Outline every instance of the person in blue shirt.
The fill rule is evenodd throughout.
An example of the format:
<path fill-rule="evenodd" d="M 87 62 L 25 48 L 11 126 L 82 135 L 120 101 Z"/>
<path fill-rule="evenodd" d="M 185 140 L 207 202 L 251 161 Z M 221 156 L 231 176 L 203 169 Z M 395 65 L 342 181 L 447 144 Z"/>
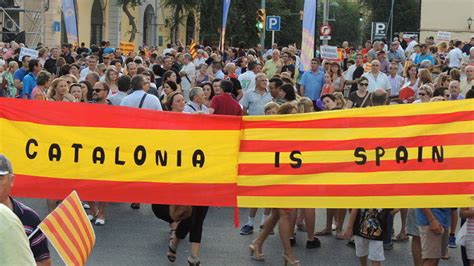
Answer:
<path fill-rule="evenodd" d="M 23 88 L 23 80 L 26 75 L 28 72 L 29 66 L 30 56 L 23 56 L 22 61 L 22 67 L 18 68 L 15 72 L 13 76 L 14 84 L 18 91 L 21 91 Z"/>
<path fill-rule="evenodd" d="M 40 62 L 36 59 L 31 59 L 28 64 L 29 73 L 24 77 L 23 82 L 23 89 L 21 92 L 21 98 L 26 99 L 31 99 L 31 94 L 33 90 L 36 86 L 37 85 L 36 80 L 36 78 L 38 74 L 42 69 Z"/>
<path fill-rule="evenodd" d="M 451 213 L 451 208 L 426 208 L 424 209 L 416 209 L 416 218 L 420 231 L 423 265 L 438 265 L 439 259 L 448 257 L 447 251 Z"/>
<path fill-rule="evenodd" d="M 419 64 L 423 61 L 425 60 L 429 60 L 430 61 L 432 65 L 436 65 L 436 61 L 434 58 L 428 51 L 426 44 L 421 44 L 420 47 L 420 53 L 415 57 L 414 64 Z"/>
<path fill-rule="evenodd" d="M 314 105 L 319 98 L 320 98 L 323 85 L 324 85 L 324 73 L 320 67 L 320 61 L 316 58 L 311 59 L 311 69 L 305 72 L 302 77 L 300 81 L 300 93 L 301 95 L 309 98 L 313 101 Z"/>

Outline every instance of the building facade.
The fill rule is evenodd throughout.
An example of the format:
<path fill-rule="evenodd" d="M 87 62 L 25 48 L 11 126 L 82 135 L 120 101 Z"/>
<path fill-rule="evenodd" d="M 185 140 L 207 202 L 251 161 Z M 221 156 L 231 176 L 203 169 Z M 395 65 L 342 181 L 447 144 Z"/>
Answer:
<path fill-rule="evenodd" d="M 75 14 L 78 39 L 77 45 L 83 42 L 88 46 L 94 44 L 98 45 L 103 40 L 110 41 L 112 47 L 118 47 L 121 41 L 130 42 L 132 27 L 128 16 L 118 0 L 40 0 L 36 1 L 26 0 L 16 0 L 15 4 L 20 10 L 18 18 L 19 30 L 24 30 L 26 34 L 26 43 L 33 48 L 39 41 L 49 48 L 65 42 L 73 43 L 69 40 L 65 24 L 63 8 L 66 3 L 73 6 L 66 15 Z M 149 47 L 153 46 L 164 47 L 171 42 L 172 10 L 164 8 L 161 0 L 141 0 L 141 4 L 133 8 L 128 6 L 127 10 L 134 19 L 137 31 L 133 42 L 137 48 L 144 45 Z M 192 12 L 183 15 L 183 22 L 178 27 L 178 40 L 189 45 L 191 39 L 198 37 L 199 14 Z"/>
<path fill-rule="evenodd" d="M 448 1 L 440 0 L 423 0 L 421 3 L 421 14 L 420 39 L 423 40 L 427 37 L 432 36 L 436 37 L 438 31 L 451 32 L 451 39 L 458 39 L 464 41 L 469 40 L 474 33 L 474 24 L 471 20 L 474 20 L 474 0 L 452 0 Z M 471 21 L 471 25 L 470 25 L 469 21 Z"/>

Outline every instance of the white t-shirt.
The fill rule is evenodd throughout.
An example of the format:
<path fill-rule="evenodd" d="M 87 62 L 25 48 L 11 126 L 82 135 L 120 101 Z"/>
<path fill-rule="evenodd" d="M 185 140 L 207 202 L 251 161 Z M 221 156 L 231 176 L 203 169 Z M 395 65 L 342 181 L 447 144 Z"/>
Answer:
<path fill-rule="evenodd" d="M 448 53 L 447 57 L 449 60 L 449 62 L 448 67 L 452 68 L 457 67 L 455 68 L 460 68 L 461 66 L 461 62 L 463 55 L 462 50 L 457 47 L 453 49 Z"/>
<path fill-rule="evenodd" d="M 187 75 L 187 79 L 186 77 L 182 77 L 181 80 L 181 86 L 183 90 L 191 90 L 192 84 L 194 82 L 196 74 L 196 70 L 195 66 L 193 62 L 191 62 L 186 65 L 185 64 L 181 70 L 181 71 L 185 71 Z M 189 82 L 188 80 L 189 78 Z"/>
<path fill-rule="evenodd" d="M 368 89 L 369 92 L 373 92 L 377 89 L 381 88 L 387 91 L 387 90 L 391 90 L 391 84 L 387 76 L 387 75 L 382 72 L 378 72 L 377 78 L 375 78 L 372 72 L 369 72 L 362 75 L 367 78 L 369 82 Z"/>
<path fill-rule="evenodd" d="M 252 71 L 247 70 L 244 74 L 241 74 L 238 78 L 238 79 L 241 84 L 242 89 L 244 93 L 249 90 L 251 90 L 255 89 L 256 81 L 255 82 L 256 74 Z"/>

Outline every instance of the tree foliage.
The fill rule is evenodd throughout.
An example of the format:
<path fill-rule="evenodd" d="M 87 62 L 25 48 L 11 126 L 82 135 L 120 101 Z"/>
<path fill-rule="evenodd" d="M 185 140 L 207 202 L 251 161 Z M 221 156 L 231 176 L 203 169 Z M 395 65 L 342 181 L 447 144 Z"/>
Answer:
<path fill-rule="evenodd" d="M 186 12 L 191 12 L 198 9 L 202 1 L 196 0 L 162 0 L 162 6 L 171 10 L 173 15 L 171 18 L 171 41 L 175 43 L 177 42 L 179 34 L 179 26 L 184 25 L 183 21 L 186 16 Z"/>
<path fill-rule="evenodd" d="M 394 7 L 393 33 L 406 32 L 418 32 L 420 28 L 421 4 L 421 0 L 394 0 Z M 391 1 L 369 0 L 362 0 L 363 5 L 369 12 L 368 27 L 366 28 L 365 35 L 370 39 L 370 22 L 388 22 L 389 20 L 391 5 Z"/>
<path fill-rule="evenodd" d="M 121 6 L 123 11 L 126 15 L 128 19 L 131 26 L 129 42 L 133 42 L 135 39 L 136 35 L 138 31 L 134 16 L 130 12 L 129 8 L 133 9 L 142 4 L 141 0 L 117 0 L 117 5 Z"/>

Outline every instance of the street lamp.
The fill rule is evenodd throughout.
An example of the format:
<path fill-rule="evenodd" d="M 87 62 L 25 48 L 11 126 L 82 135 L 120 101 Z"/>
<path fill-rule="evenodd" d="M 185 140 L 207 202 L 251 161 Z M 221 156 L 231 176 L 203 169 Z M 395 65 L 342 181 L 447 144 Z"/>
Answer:
<path fill-rule="evenodd" d="M 471 27 L 473 20 L 470 16 L 467 20 L 468 25 L 468 29 L 471 29 Z"/>

